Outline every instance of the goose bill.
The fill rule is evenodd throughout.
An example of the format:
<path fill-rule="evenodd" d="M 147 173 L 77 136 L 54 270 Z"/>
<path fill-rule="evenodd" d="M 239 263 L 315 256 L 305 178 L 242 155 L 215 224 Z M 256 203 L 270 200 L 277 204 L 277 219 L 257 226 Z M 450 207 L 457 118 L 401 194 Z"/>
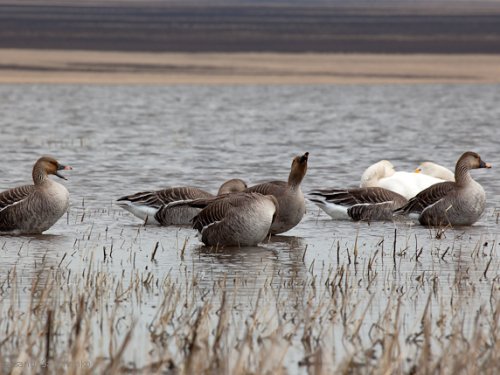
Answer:
<path fill-rule="evenodd" d="M 70 170 L 74 169 L 70 166 L 60 165 L 58 166 L 58 170 L 55 174 L 58 177 L 62 179 L 67 180 L 67 178 L 59 173 L 58 171 L 62 170 Z"/>

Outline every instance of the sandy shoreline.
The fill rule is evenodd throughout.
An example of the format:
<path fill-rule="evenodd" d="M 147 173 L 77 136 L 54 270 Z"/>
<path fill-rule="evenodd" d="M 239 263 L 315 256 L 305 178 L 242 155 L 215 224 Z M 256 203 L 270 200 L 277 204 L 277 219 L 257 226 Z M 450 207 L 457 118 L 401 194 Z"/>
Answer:
<path fill-rule="evenodd" d="M 294 54 L 272 53 L 159 53 L 46 50 L 0 49 L 0 83 L 35 83 L 136 84 L 377 84 L 400 83 L 408 84 L 425 83 L 500 83 L 500 55 L 412 54 L 407 55 L 361 54 Z"/>

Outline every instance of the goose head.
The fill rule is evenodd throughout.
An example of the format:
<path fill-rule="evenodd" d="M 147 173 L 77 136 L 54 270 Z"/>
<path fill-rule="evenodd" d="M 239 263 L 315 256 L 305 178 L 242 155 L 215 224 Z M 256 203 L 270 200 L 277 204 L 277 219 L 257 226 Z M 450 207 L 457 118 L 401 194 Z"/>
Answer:
<path fill-rule="evenodd" d="M 56 159 L 50 156 L 44 156 L 38 159 L 33 168 L 33 180 L 35 184 L 40 182 L 46 179 L 48 175 L 54 175 L 60 178 L 67 180 L 67 178 L 59 173 L 59 171 L 64 170 L 72 170 L 72 167 L 63 165 L 59 163 Z"/>
<path fill-rule="evenodd" d="M 484 162 L 478 154 L 474 152 L 468 151 L 461 155 L 456 164 L 455 171 L 455 178 L 458 183 L 462 183 L 466 181 L 469 177 L 469 170 L 471 169 L 488 168 L 492 167 L 490 163 Z"/>
<path fill-rule="evenodd" d="M 469 151 L 462 154 L 462 155 L 457 162 L 456 167 L 461 166 L 466 167 L 467 169 L 490 168 L 492 167 L 490 163 L 484 162 L 478 154 L 474 152 Z"/>
<path fill-rule="evenodd" d="M 307 171 L 307 166 L 309 153 L 307 152 L 300 156 L 295 157 L 292 162 L 291 169 L 288 181 L 289 186 L 299 186 L 302 181 Z"/>
<path fill-rule="evenodd" d="M 247 188 L 247 184 L 243 180 L 239 179 L 232 179 L 225 181 L 220 187 L 217 194 L 217 195 L 228 194 L 233 193 L 242 192 Z"/>

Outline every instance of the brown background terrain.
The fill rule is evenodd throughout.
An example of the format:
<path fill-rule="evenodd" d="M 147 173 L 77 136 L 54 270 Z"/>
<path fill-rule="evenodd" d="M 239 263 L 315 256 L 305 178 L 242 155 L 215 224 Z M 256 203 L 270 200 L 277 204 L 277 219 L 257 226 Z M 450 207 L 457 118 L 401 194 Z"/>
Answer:
<path fill-rule="evenodd" d="M 500 6 L 499 2 L 458 1 L 425 2 L 399 1 L 386 2 L 276 1 L 142 1 L 112 0 L 104 1 L 53 1 L 0 0 L 0 82 L 209 83 L 273 83 L 484 82 L 500 82 Z"/>

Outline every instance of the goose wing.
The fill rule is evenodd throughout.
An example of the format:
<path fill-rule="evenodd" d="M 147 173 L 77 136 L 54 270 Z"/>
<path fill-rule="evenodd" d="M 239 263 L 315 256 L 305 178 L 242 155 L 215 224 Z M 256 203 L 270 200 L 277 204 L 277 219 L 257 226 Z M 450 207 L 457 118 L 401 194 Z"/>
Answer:
<path fill-rule="evenodd" d="M 354 220 L 392 220 L 392 210 L 403 205 L 407 202 L 406 198 L 399 194 L 383 188 L 377 187 L 367 187 L 365 188 L 339 189 L 320 189 L 311 191 L 308 195 L 308 199 L 315 203 L 331 216 L 334 218 L 342 218 L 342 211 Z M 344 207 L 342 210 L 336 207 Z"/>
<path fill-rule="evenodd" d="M 246 205 L 250 201 L 260 194 L 246 193 L 232 193 L 234 194 L 225 195 L 209 199 L 200 199 L 187 202 L 188 205 L 192 207 L 203 208 L 199 214 L 193 218 L 193 228 L 201 232 L 203 228 L 221 221 L 231 214 L 232 210 Z"/>
<path fill-rule="evenodd" d="M 203 228 L 221 221 L 225 218 L 227 214 L 233 207 L 233 200 L 228 197 L 222 197 L 218 199 L 213 199 L 212 201 L 202 200 L 194 201 L 188 204 L 193 207 L 203 208 L 198 215 L 193 218 L 193 228 L 201 232 Z"/>
<path fill-rule="evenodd" d="M 199 188 L 187 186 L 182 187 L 172 187 L 161 190 L 141 192 L 119 198 L 117 201 L 126 201 L 142 205 L 158 208 L 171 202 L 189 200 L 200 198 L 210 197 L 213 195 Z"/>
<path fill-rule="evenodd" d="M 287 187 L 287 183 L 284 181 L 270 181 L 272 182 L 268 182 L 256 185 L 246 189 L 245 192 L 254 192 L 259 193 L 263 195 L 280 195 L 283 190 Z"/>
<path fill-rule="evenodd" d="M 433 185 L 426 189 L 422 191 L 414 197 L 409 200 L 408 203 L 393 212 L 398 214 L 421 213 L 425 208 L 436 203 L 452 191 L 456 187 L 456 183 L 451 181 L 444 182 Z"/>
<path fill-rule="evenodd" d="M 407 200 L 399 194 L 383 188 L 377 187 L 368 187 L 366 188 L 338 189 L 319 189 L 311 191 L 308 195 L 310 197 L 318 197 L 328 202 L 344 206 L 349 207 L 359 204 L 374 204 L 394 201 L 403 203 Z"/>
<path fill-rule="evenodd" d="M 10 206 L 19 203 L 26 198 L 31 194 L 32 194 L 35 189 L 35 185 L 25 185 L 23 186 L 17 187 L 4 191 L 0 193 L 0 211 L 1 211 Z"/>

